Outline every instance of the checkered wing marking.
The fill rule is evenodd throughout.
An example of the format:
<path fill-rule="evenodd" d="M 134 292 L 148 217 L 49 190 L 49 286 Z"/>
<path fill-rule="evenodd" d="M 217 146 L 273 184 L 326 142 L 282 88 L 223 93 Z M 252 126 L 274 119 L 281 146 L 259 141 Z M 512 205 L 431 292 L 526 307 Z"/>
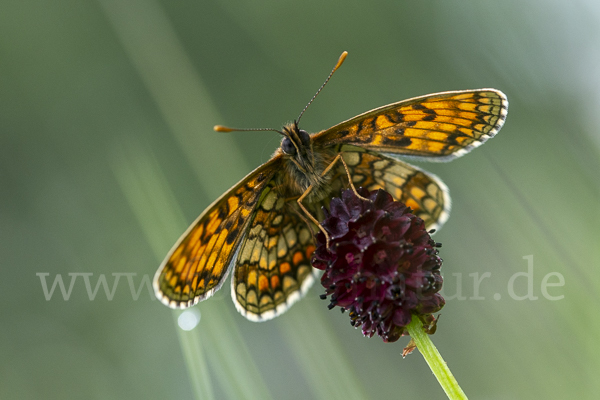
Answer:
<path fill-rule="evenodd" d="M 414 214 L 423 219 L 427 229 L 437 229 L 443 225 L 448 218 L 450 209 L 450 199 L 447 187 L 441 180 L 434 175 L 404 162 L 384 155 L 351 146 L 343 146 L 341 149 L 344 160 L 348 166 L 355 186 L 361 186 L 371 190 L 383 189 L 390 193 L 396 200 L 404 203 L 413 209 Z"/>
<path fill-rule="evenodd" d="M 314 271 L 309 261 L 315 248 L 313 244 L 312 235 L 306 224 L 298 215 L 295 200 L 286 201 L 274 187 L 269 187 L 263 196 L 240 248 L 232 281 L 232 297 L 238 311 L 248 319 L 254 321 L 264 321 L 282 314 L 308 290 L 314 281 Z"/>
<path fill-rule="evenodd" d="M 314 139 L 319 145 L 351 144 L 383 153 L 421 158 L 427 161 L 448 161 L 465 154 L 495 135 L 501 128 L 507 115 L 508 103 L 506 96 L 500 91 L 493 89 L 473 90 L 445 92 L 418 97 L 374 109 L 317 134 Z"/>
<path fill-rule="evenodd" d="M 213 295 L 222 285 L 228 273 L 233 255 L 249 225 L 252 215 L 263 191 L 281 166 L 281 158 L 275 158 L 252 172 L 207 208 L 180 238 L 168 254 L 156 273 L 153 284 L 156 295 L 164 304 L 172 308 L 187 308 Z"/>

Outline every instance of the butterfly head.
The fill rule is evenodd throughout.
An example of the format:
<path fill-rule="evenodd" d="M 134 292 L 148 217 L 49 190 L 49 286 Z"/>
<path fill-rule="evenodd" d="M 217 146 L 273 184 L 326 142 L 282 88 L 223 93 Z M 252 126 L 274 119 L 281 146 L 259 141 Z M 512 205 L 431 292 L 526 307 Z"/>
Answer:
<path fill-rule="evenodd" d="M 316 167 L 315 162 L 315 155 L 313 151 L 311 137 L 306 131 L 299 129 L 297 122 L 295 121 L 285 125 L 280 133 L 284 136 L 279 150 L 289 162 L 287 164 L 291 174 L 300 174 L 306 176 L 310 176 L 315 174 Z"/>
<path fill-rule="evenodd" d="M 311 144 L 310 135 L 305 131 L 298 128 L 297 121 L 284 126 L 282 132 L 284 136 L 281 143 L 281 149 L 283 153 L 289 156 L 304 157 L 310 152 Z"/>

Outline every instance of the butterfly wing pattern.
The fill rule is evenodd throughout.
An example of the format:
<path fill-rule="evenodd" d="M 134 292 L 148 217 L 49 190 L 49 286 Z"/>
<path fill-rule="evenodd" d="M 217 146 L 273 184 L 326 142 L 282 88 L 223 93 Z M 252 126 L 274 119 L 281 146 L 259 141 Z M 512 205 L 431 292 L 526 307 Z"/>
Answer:
<path fill-rule="evenodd" d="M 154 289 L 162 302 L 172 308 L 185 308 L 209 297 L 221 287 L 230 269 L 234 269 L 232 280 L 232 298 L 239 312 L 251 321 L 268 320 L 284 312 L 305 293 L 314 281 L 315 273 L 309 262 L 314 250 L 313 237 L 314 225 L 309 226 L 302 216 L 296 201 L 302 193 L 295 193 L 285 172 L 283 154 L 278 151 L 272 159 L 251 173 L 210 206 L 188 229 L 171 250 L 155 276 Z M 412 208 L 413 212 L 424 220 L 428 229 L 441 227 L 449 216 L 450 200 L 447 187 L 434 175 L 402 161 L 397 157 L 414 158 L 427 161 L 448 161 L 465 154 L 495 135 L 502 126 L 507 115 L 508 101 L 502 92 L 492 89 L 445 92 L 418 97 L 381 107 L 365 113 L 311 136 L 314 151 L 322 155 L 341 154 L 348 168 L 353 185 L 373 190 L 381 188 Z M 339 195 L 341 187 L 349 182 L 343 166 L 338 167 L 324 192 L 330 196 L 312 204 L 304 204 L 315 216 L 319 216 L 321 206 L 327 206 L 330 198 Z"/>
<path fill-rule="evenodd" d="M 341 149 L 345 161 L 355 186 L 361 186 L 371 190 L 383 189 L 391 194 L 396 201 L 401 201 L 412 209 L 414 214 L 423 219 L 427 229 L 437 229 L 445 223 L 449 216 L 451 203 L 449 193 L 445 184 L 434 175 L 409 164 L 385 155 L 352 146 L 344 145 Z"/>
<path fill-rule="evenodd" d="M 253 171 L 205 210 L 180 238 L 170 251 L 155 275 L 153 284 L 156 295 L 164 304 L 172 308 L 187 308 L 213 295 L 222 285 L 228 273 L 232 258 L 247 228 L 262 193 L 280 166 L 281 158 L 275 158 Z"/>
<path fill-rule="evenodd" d="M 254 321 L 262 321 L 270 319 L 284 312 L 304 294 L 313 283 L 316 271 L 311 267 L 310 258 L 315 248 L 312 241 L 312 234 L 295 209 L 297 205 L 295 201 L 286 201 L 283 195 L 275 188 L 268 188 L 257 207 L 249 229 L 240 247 L 232 280 L 232 297 L 238 311 L 247 318 Z"/>
<path fill-rule="evenodd" d="M 465 154 L 495 135 L 503 125 L 508 109 L 508 101 L 503 93 L 494 89 L 473 90 L 445 92 L 418 97 L 381 107 L 360 115 L 317 134 L 314 139 L 316 143 L 339 144 L 353 144 L 373 151 L 427 161 L 449 161 Z"/>

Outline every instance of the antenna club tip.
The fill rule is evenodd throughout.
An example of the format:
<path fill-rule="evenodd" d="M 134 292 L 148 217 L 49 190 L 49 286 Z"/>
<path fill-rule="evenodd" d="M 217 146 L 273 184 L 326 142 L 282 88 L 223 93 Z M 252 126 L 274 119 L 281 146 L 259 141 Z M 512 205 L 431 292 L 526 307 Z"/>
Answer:
<path fill-rule="evenodd" d="M 233 129 L 220 125 L 216 125 L 213 127 L 214 131 L 219 132 L 232 132 L 233 130 Z"/>
<path fill-rule="evenodd" d="M 347 51 L 343 51 L 343 53 L 341 54 L 335 67 L 334 70 L 337 70 L 342 64 L 346 58 L 348 54 L 348 52 Z"/>

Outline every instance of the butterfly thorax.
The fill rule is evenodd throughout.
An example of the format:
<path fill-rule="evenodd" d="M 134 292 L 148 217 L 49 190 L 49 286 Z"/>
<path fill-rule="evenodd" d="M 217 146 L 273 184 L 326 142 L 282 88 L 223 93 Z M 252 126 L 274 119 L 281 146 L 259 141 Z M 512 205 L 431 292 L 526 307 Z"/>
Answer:
<path fill-rule="evenodd" d="M 305 130 L 300 130 L 295 122 L 283 126 L 284 137 L 277 152 L 282 154 L 284 159 L 284 167 L 280 174 L 281 178 L 281 185 L 289 191 L 289 196 L 301 196 L 312 184 L 312 189 L 307 198 L 309 202 L 321 200 L 328 194 L 326 189 L 331 178 L 329 174 L 322 176 L 323 172 L 332 161 L 334 156 L 331 151 L 327 151 L 323 149 L 315 149 L 314 144 L 309 134 Z"/>

